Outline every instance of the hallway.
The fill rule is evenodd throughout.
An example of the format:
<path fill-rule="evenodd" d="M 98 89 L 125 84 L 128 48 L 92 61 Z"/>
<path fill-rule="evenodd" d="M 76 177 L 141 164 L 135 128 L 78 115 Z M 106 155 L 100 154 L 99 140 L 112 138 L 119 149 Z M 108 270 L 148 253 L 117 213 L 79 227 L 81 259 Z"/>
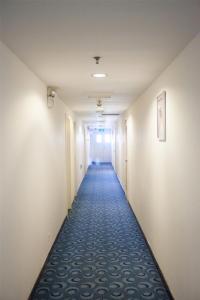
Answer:
<path fill-rule="evenodd" d="M 200 166 L 200 91 L 200 0 L 0 0 L 0 300 L 149 300 L 200 300 L 200 186 L 199 182 Z"/>
<path fill-rule="evenodd" d="M 167 300 L 171 299 L 162 280 L 146 243 L 131 209 L 128 203 L 111 164 L 91 165 L 81 185 L 75 202 L 69 217 L 65 222 L 49 256 L 41 275 L 39 281 L 34 290 L 31 297 L 32 300 L 51 300 L 55 299 L 70 300 L 88 299 L 110 300 L 115 299 L 138 300 L 148 299 L 157 300 Z"/>

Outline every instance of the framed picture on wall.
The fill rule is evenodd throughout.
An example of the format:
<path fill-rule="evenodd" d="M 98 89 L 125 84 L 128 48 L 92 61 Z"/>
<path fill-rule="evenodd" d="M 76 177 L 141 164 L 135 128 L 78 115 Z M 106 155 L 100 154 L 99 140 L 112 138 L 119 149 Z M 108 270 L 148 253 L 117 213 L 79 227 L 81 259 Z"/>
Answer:
<path fill-rule="evenodd" d="M 157 136 L 160 142 L 161 141 L 166 141 L 166 91 L 164 91 L 158 95 L 157 98 Z"/>

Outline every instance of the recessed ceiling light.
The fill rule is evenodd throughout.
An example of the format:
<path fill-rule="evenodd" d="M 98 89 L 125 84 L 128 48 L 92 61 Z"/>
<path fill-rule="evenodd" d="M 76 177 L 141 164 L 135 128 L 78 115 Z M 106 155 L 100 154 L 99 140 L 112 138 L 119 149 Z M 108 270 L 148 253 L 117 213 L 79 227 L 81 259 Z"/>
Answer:
<path fill-rule="evenodd" d="M 92 74 L 93 77 L 98 78 L 103 78 L 107 77 L 107 74 L 103 73 L 96 73 Z"/>

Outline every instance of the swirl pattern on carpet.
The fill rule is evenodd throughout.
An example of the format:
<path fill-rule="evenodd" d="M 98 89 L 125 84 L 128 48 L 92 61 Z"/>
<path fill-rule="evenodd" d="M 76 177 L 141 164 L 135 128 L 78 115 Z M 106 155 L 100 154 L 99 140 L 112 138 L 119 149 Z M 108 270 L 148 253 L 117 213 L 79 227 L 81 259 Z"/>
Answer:
<path fill-rule="evenodd" d="M 39 280 L 32 293 L 31 298 L 33 300 L 106 300 L 167 300 L 171 299 L 166 287 L 162 279 L 148 247 L 138 225 L 135 217 L 127 201 L 124 193 L 110 164 L 102 164 L 90 166 L 78 192 L 77 199 L 74 203 L 69 218 L 67 218 L 55 244 L 52 249 Z"/>

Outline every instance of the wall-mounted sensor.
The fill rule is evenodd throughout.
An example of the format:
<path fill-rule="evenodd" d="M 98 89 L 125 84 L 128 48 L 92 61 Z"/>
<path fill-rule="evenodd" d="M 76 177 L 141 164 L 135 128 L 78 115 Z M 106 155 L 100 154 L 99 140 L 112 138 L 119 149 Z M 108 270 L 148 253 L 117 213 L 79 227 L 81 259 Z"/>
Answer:
<path fill-rule="evenodd" d="M 47 104 L 48 108 L 52 108 L 54 106 L 55 102 L 56 93 L 54 89 L 50 87 L 48 87 L 47 90 Z"/>

